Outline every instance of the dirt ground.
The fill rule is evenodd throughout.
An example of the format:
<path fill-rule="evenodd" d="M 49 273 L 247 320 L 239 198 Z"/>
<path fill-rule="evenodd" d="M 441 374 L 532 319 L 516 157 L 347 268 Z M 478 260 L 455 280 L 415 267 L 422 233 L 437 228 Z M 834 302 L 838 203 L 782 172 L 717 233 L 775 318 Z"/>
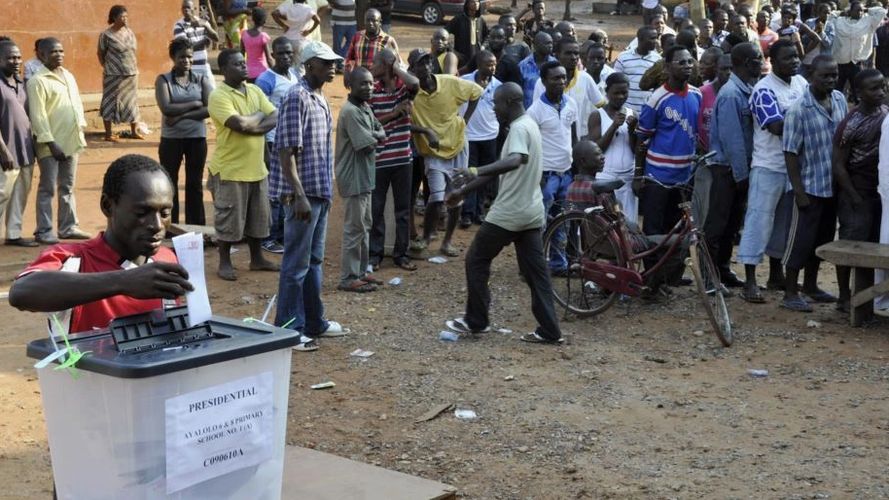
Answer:
<path fill-rule="evenodd" d="M 776 292 L 767 292 L 768 304 L 752 305 L 729 299 L 738 337 L 733 348 L 720 349 L 690 288 L 678 288 L 670 303 L 651 304 L 635 301 L 618 305 L 596 319 L 562 321 L 568 344 L 557 348 L 522 344 L 516 337 L 534 327 L 526 286 L 519 280 L 512 248 L 495 261 L 492 280 L 494 328 L 510 329 L 448 344 L 437 340 L 444 321 L 461 313 L 466 291 L 461 257 L 440 266 L 423 261 L 413 274 L 385 265 L 378 275 L 387 280 L 400 275 L 404 283 L 365 296 L 336 292 L 342 211 L 335 200 L 328 235 L 324 299 L 328 317 L 352 327 L 352 336 L 324 341 L 316 353 L 294 353 L 287 442 L 455 485 L 463 498 L 889 498 L 889 338 L 886 321 L 855 330 L 830 306 L 818 306 L 813 314 L 797 314 L 778 309 Z M 0 498 L 48 498 L 51 494 L 51 466 L 34 361 L 25 357 L 25 343 L 46 334 L 42 315 L 19 312 L 4 303 L 0 307 Z M 83 229 L 96 232 L 105 226 L 98 205 L 102 174 L 108 163 L 122 153 L 156 154 L 157 132 L 144 142 L 125 141 L 112 147 L 99 142 L 94 129 L 78 173 L 78 206 Z M 275 274 L 247 272 L 247 250 L 233 255 L 242 274 L 234 287 L 207 273 L 215 313 L 233 317 L 259 316 L 278 285 Z M 0 290 L 6 290 L 14 275 L 40 251 L 0 247 Z M 404 51 L 426 45 L 430 29 L 399 18 L 394 31 Z M 446 402 L 478 413 L 478 419 L 460 422 L 450 411 L 429 422 L 413 423 L 424 412 Z M 602 24 L 619 44 L 625 42 L 639 18 L 606 18 Z M 345 94 L 339 82 L 326 87 L 330 101 L 338 108 Z M 147 104 L 142 111 L 153 130 L 159 126 L 156 109 Z M 457 246 L 467 248 L 475 228 L 457 233 Z M 348 354 L 358 347 L 377 353 L 361 362 Z M 308 385 L 333 380 L 334 389 L 313 392 Z M 827 287 L 835 290 L 832 267 L 822 271 Z M 33 194 L 24 231 L 33 231 Z M 767 378 L 751 378 L 747 369 L 768 369 Z M 208 268 L 215 269 L 216 253 L 207 250 Z M 585 22 L 577 30 L 584 35 L 595 22 Z M 589 11 L 577 5 L 574 15 L 587 16 Z"/>

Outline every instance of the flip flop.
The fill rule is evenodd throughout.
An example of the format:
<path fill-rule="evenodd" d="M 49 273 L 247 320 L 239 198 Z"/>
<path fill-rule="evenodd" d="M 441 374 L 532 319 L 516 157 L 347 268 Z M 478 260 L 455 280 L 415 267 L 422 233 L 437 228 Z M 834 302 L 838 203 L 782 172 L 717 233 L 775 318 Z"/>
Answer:
<path fill-rule="evenodd" d="M 460 254 L 459 250 L 456 249 L 450 246 L 446 246 L 448 247 L 441 247 L 439 251 L 441 254 L 450 257 L 458 257 Z"/>
<path fill-rule="evenodd" d="M 237 274 L 233 269 L 229 271 L 225 271 L 219 270 L 217 272 L 217 276 L 222 279 L 226 281 L 237 281 Z"/>
<path fill-rule="evenodd" d="M 800 296 L 798 296 L 793 299 L 783 299 L 781 303 L 781 307 L 794 311 L 799 312 L 812 312 L 813 308 Z"/>
<path fill-rule="evenodd" d="M 759 304 L 765 303 L 767 301 L 763 297 L 758 291 L 754 294 L 748 294 L 746 290 L 740 293 L 739 296 L 748 303 Z"/>
<path fill-rule="evenodd" d="M 402 259 L 395 260 L 395 265 L 400 268 L 407 271 L 415 271 L 419 268 L 414 264 L 407 258 Z"/>

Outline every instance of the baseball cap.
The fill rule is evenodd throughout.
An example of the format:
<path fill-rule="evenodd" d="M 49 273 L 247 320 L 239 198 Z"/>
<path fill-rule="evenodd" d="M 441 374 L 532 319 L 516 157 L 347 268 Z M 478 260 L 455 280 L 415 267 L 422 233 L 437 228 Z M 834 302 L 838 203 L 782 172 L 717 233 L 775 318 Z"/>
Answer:
<path fill-rule="evenodd" d="M 318 58 L 327 61 L 342 61 L 343 59 L 332 50 L 331 47 L 321 42 L 314 41 L 307 44 L 302 48 L 301 55 L 301 62 L 305 63 L 311 59 Z"/>
<path fill-rule="evenodd" d="M 411 67 L 420 62 L 424 59 L 432 56 L 432 54 L 425 50 L 421 48 L 417 48 L 412 50 L 409 54 L 408 59 L 408 65 Z"/>

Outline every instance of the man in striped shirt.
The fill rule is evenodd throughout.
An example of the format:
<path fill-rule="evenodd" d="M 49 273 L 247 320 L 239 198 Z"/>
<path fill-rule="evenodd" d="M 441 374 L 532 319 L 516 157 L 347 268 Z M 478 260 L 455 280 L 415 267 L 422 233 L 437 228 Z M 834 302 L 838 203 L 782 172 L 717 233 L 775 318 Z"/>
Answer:
<path fill-rule="evenodd" d="M 656 63 L 661 57 L 656 51 L 657 41 L 657 31 L 653 28 L 647 26 L 640 28 L 637 32 L 638 45 L 635 50 L 627 50 L 619 55 L 614 64 L 614 71 L 626 74 L 630 81 L 630 88 L 626 106 L 639 113 L 652 92 L 640 90 L 639 83 L 646 71 Z"/>
<path fill-rule="evenodd" d="M 185 37 L 191 41 L 193 46 L 193 54 L 192 71 L 197 74 L 206 76 L 212 88 L 215 88 L 215 81 L 208 60 L 208 48 L 211 42 L 218 42 L 219 38 L 208 21 L 200 18 L 194 0 L 183 0 L 181 9 L 184 16 L 173 25 L 173 38 Z"/>
<path fill-rule="evenodd" d="M 373 223 L 371 228 L 369 252 L 371 265 L 376 269 L 384 257 L 385 223 L 384 211 L 388 190 L 392 188 L 396 230 L 392 254 L 395 265 L 403 269 L 412 271 L 417 269 L 407 255 L 409 236 L 409 225 L 412 176 L 412 157 L 410 145 L 412 100 L 419 87 L 419 79 L 402 69 L 397 63 L 396 54 L 390 49 L 386 48 L 376 54 L 371 69 L 375 83 L 370 103 L 376 117 L 383 125 L 387 138 L 377 149 L 375 185 L 372 200 Z"/>

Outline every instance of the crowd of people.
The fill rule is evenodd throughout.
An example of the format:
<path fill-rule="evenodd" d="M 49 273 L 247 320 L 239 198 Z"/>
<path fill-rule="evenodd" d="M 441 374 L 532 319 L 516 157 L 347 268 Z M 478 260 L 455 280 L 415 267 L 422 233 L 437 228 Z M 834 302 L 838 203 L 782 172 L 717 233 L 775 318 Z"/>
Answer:
<path fill-rule="evenodd" d="M 409 271 L 418 269 L 411 259 L 429 257 L 434 239 L 441 255 L 459 256 L 452 238 L 456 229 L 480 225 L 466 256 L 467 301 L 465 314 L 446 323 L 460 334 L 488 331 L 490 261 L 514 242 L 520 271 L 531 292 L 537 329 L 521 340 L 558 344 L 562 338 L 552 301 L 551 277 L 571 272 L 563 254 L 543 255 L 542 230 L 567 202 L 589 198 L 594 180 L 623 180 L 615 195 L 627 219 L 648 235 L 665 235 L 680 219 L 678 184 L 694 184 L 697 214 L 723 284 L 751 303 L 765 303 L 755 272 L 765 256 L 769 257 L 768 289 L 784 290 L 781 306 L 794 311 L 812 311 L 811 302 L 835 302 L 838 310 L 849 312 L 849 269 L 838 268 L 839 298 L 819 288 L 816 247 L 835 238 L 838 218 L 840 239 L 889 242 L 889 212 L 880 210 L 889 193 L 889 136 L 883 138 L 889 34 L 884 5 L 853 2 L 842 12 L 829 0 L 806 4 L 772 2 L 755 13 L 748 3 L 708 5 L 708 18 L 692 23 L 686 5 L 675 8 L 672 19 L 658 2 L 642 2 L 644 22 L 627 48 L 615 57 L 606 32 L 596 28 L 583 39 L 570 21 L 549 21 L 543 0 L 535 0 L 517 16 L 507 14 L 488 27 L 479 0 L 466 0 L 463 12 L 432 33 L 429 50 L 416 48 L 403 61 L 385 9 L 332 0 L 333 48 L 311 37 L 321 33 L 317 4 L 289 0 L 270 13 L 286 34 L 273 40 L 263 30 L 267 12 L 226 0 L 225 48 L 217 55 L 221 84 L 209 72 L 207 48 L 221 38 L 198 14 L 193 0 L 184 0 L 169 48 L 172 70 L 155 78 L 156 102 L 163 116 L 158 161 L 175 187 L 185 161 L 185 223 L 205 225 L 202 184 L 206 165 L 219 253 L 218 277 L 231 282 L 239 278 L 230 258 L 232 245 L 245 240 L 250 250 L 250 270 L 279 272 L 277 324 L 302 332 L 299 350 L 316 350 L 316 338 L 347 335 L 349 329 L 325 317 L 321 293 L 326 234 L 335 185 L 343 206 L 340 291 L 373 293 L 382 283 L 373 273 L 383 264 L 387 194 L 391 189 L 395 226 L 393 265 Z M 0 215 L 7 210 L 7 245 L 57 244 L 59 239 L 90 239 L 21 274 L 9 299 L 25 308 L 42 310 L 33 271 L 62 268 L 65 255 L 87 252 L 115 253 L 140 268 L 151 255 L 109 234 L 126 196 L 157 197 L 162 189 L 127 181 L 132 174 L 148 185 L 155 180 L 153 160 L 126 156 L 106 176 L 102 204 L 110 229 L 95 238 L 78 228 L 73 191 L 78 154 L 85 147 L 83 110 L 74 76 L 63 67 L 64 49 L 56 38 L 43 38 L 21 78 L 22 52 L 11 39 L 0 41 L 2 88 Z M 137 139 L 135 39 L 124 6 L 114 6 L 99 40 L 99 59 L 104 69 L 102 113 L 107 140 L 115 141 L 112 123 L 129 123 Z M 35 241 L 21 237 L 21 218 L 36 158 L 40 171 Z M 171 298 L 186 291 L 184 270 L 160 259 L 156 272 L 169 275 L 150 298 Z M 341 73 L 349 95 L 336 118 L 322 89 Z M 169 208 L 156 200 L 145 213 L 158 220 L 180 222 L 177 189 L 170 190 Z M 216 147 L 208 162 L 206 119 L 216 128 Z M 51 205 L 59 190 L 58 231 L 53 231 Z M 736 243 L 744 280 L 731 270 Z M 709 162 L 694 173 L 695 158 L 713 151 Z M 282 254 L 281 266 L 265 258 L 263 251 Z M 417 207 L 423 207 L 422 232 L 413 219 Z M 664 286 L 682 285 L 682 276 L 673 276 Z M 114 301 L 110 286 L 106 295 L 93 300 Z M 156 251 L 157 235 L 147 238 Z"/>

